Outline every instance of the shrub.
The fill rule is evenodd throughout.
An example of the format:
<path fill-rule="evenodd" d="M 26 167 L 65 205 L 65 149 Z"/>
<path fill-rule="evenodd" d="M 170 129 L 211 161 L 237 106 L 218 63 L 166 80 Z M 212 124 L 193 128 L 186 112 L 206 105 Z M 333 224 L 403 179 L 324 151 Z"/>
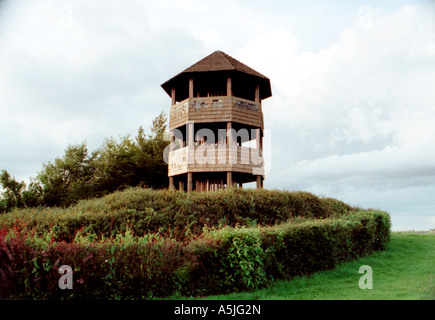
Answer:
<path fill-rule="evenodd" d="M 155 296 L 167 296 L 175 293 L 186 279 L 182 279 L 182 270 L 195 260 L 189 257 L 189 253 L 183 250 L 183 245 L 173 240 L 167 239 L 148 238 L 140 243 L 120 238 L 116 241 L 104 243 L 79 243 L 53 242 L 46 246 L 44 250 L 34 249 L 39 246 L 21 234 L 15 234 L 8 237 L 0 239 L 0 275 L 4 281 L 0 283 L 1 298 L 25 299 L 116 299 L 151 298 Z M 73 290 L 60 290 L 58 286 L 59 275 L 58 270 L 61 265 L 70 265 L 73 270 Z"/>
<path fill-rule="evenodd" d="M 342 201 L 332 198 L 327 197 L 321 199 L 325 204 L 329 206 L 329 207 L 334 213 L 341 214 L 345 214 L 348 212 L 353 211 L 356 209 L 348 204 L 347 204 Z"/>
<path fill-rule="evenodd" d="M 0 298 L 35 299 L 143 299 L 168 296 L 177 293 L 188 295 L 206 295 L 261 288 L 275 279 L 285 279 L 334 267 L 338 264 L 385 248 L 390 236 L 390 218 L 387 213 L 378 211 L 350 211 L 346 204 L 330 199 L 322 199 L 305 192 L 284 192 L 273 190 L 229 190 L 206 194 L 187 193 L 137 188 L 115 193 L 103 198 L 79 203 L 66 209 L 41 208 L 11 212 L 0 217 Z M 65 263 L 74 269 L 74 290 L 59 290 L 58 285 L 59 275 L 58 268 Z"/>
<path fill-rule="evenodd" d="M 288 222 L 275 227 L 235 228 L 225 228 L 205 234 L 202 238 L 190 244 L 190 250 L 196 254 L 199 262 L 191 272 L 191 287 L 184 287 L 184 294 L 217 294 L 241 290 L 254 289 L 265 286 L 271 280 L 311 274 L 318 271 L 332 268 L 341 263 L 365 255 L 385 247 L 389 239 L 389 215 L 383 212 L 358 212 L 342 219 L 309 220 L 296 224 Z"/>
<path fill-rule="evenodd" d="M 151 232 L 170 232 L 175 230 L 180 234 L 192 235 L 197 236 L 201 234 L 203 226 L 214 227 L 229 225 L 233 226 L 237 225 L 246 226 L 279 224 L 298 217 L 309 218 L 326 218 L 338 213 L 334 212 L 329 203 L 308 192 L 293 192 L 270 190 L 233 189 L 210 193 L 187 193 L 176 191 L 146 189 L 142 188 L 132 188 L 120 192 L 116 192 L 105 197 L 97 199 L 80 201 L 78 204 L 65 209 L 55 208 L 40 208 L 19 210 L 0 216 L 0 226 L 9 227 L 22 220 L 29 229 L 36 228 L 37 234 L 43 234 L 51 230 L 57 240 L 69 241 L 74 235 L 77 230 L 84 228 L 100 237 L 112 237 L 118 232 L 125 232 L 125 224 L 130 224 L 133 232 L 137 235 L 141 235 Z"/>

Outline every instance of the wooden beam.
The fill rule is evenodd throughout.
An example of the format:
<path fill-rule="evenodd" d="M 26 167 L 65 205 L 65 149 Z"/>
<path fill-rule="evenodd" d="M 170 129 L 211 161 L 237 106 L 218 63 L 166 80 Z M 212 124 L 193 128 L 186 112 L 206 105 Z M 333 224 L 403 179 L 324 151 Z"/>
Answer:
<path fill-rule="evenodd" d="M 175 105 L 176 103 L 176 93 L 175 88 L 172 88 L 171 91 L 172 105 Z"/>
<path fill-rule="evenodd" d="M 255 102 L 259 103 L 260 101 L 260 89 L 258 83 L 255 88 Z"/>
<path fill-rule="evenodd" d="M 174 178 L 173 177 L 169 177 L 169 189 L 171 190 L 175 190 L 174 182 Z"/>
<path fill-rule="evenodd" d="M 194 145 L 194 122 L 188 122 L 187 125 L 187 146 L 189 147 L 193 147 Z"/>
<path fill-rule="evenodd" d="M 256 128 L 255 130 L 256 140 L 256 148 L 260 150 L 261 150 L 261 132 L 260 128 Z"/>
<path fill-rule="evenodd" d="M 192 172 L 188 172 L 187 175 L 187 192 L 192 192 L 193 190 L 193 179 Z"/>
<path fill-rule="evenodd" d="M 229 171 L 227 173 L 227 188 L 230 188 L 231 187 L 233 183 L 232 177 L 232 173 L 233 172 Z"/>
<path fill-rule="evenodd" d="M 263 187 L 263 180 L 261 175 L 257 175 L 257 180 L 256 178 L 257 185 L 257 189 L 262 189 Z"/>
<path fill-rule="evenodd" d="M 169 149 L 170 147 L 169 151 L 173 151 L 174 150 L 174 146 L 175 138 L 174 130 L 170 130 L 169 132 L 170 136 L 170 142 Z"/>
<path fill-rule="evenodd" d="M 194 85 L 193 78 L 190 78 L 189 81 L 189 98 L 193 98 L 194 96 Z"/>
<path fill-rule="evenodd" d="M 232 145 L 234 144 L 234 140 L 232 128 L 232 124 L 231 121 L 228 121 L 227 124 L 227 143 L 228 145 Z"/>
<path fill-rule="evenodd" d="M 232 96 L 232 80 L 231 76 L 228 76 L 227 79 L 227 96 L 230 97 Z"/>

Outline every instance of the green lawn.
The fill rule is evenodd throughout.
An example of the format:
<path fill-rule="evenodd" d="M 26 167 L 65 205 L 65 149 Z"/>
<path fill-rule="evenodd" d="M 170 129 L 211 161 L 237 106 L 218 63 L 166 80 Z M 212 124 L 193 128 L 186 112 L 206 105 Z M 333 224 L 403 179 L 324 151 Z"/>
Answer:
<path fill-rule="evenodd" d="M 393 232 L 389 246 L 386 251 L 376 252 L 371 255 L 339 266 L 335 269 L 317 273 L 311 276 L 296 278 L 289 281 L 276 281 L 273 285 L 261 290 L 223 295 L 206 297 L 205 299 L 223 299 L 228 300 L 237 299 L 250 300 L 259 299 L 264 300 L 271 299 L 276 300 L 283 299 L 298 300 L 296 299 L 311 300 L 319 299 L 326 300 L 330 299 L 339 300 L 359 300 L 363 299 L 376 300 L 408 300 L 435 299 L 435 233 L 403 233 Z M 364 275 L 357 272 L 362 265 L 368 265 L 372 267 L 373 275 L 373 289 L 360 289 L 358 284 L 360 277 Z"/>

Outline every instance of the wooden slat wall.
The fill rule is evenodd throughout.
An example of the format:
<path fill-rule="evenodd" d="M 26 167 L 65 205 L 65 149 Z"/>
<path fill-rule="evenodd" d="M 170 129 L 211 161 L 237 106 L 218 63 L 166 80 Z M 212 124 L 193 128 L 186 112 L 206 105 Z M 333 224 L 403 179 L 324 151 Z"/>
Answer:
<path fill-rule="evenodd" d="M 237 107 L 235 101 L 242 100 L 238 98 L 224 99 L 202 98 L 195 98 L 193 99 L 187 99 L 171 107 L 169 125 L 169 129 L 174 129 L 184 125 L 188 121 L 192 121 L 200 123 L 226 122 L 231 121 L 256 127 L 263 128 L 263 115 L 260 104 L 252 102 L 249 103 L 258 107 L 258 111 L 247 110 Z M 195 103 L 200 101 L 204 102 L 205 107 L 199 108 L 195 108 Z"/>

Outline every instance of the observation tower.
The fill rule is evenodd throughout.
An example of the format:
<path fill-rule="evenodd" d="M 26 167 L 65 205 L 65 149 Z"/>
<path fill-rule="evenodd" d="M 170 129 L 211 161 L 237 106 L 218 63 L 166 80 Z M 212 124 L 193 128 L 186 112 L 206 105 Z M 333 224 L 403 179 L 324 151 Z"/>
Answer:
<path fill-rule="evenodd" d="M 221 51 L 216 51 L 191 66 L 164 83 L 162 87 L 172 99 L 169 118 L 170 148 L 168 159 L 168 172 L 170 189 L 203 192 L 213 191 L 230 187 L 242 187 L 243 183 L 256 182 L 258 188 L 262 188 L 265 177 L 263 155 L 263 140 L 264 128 L 262 108 L 262 100 L 271 96 L 270 79 Z"/>

